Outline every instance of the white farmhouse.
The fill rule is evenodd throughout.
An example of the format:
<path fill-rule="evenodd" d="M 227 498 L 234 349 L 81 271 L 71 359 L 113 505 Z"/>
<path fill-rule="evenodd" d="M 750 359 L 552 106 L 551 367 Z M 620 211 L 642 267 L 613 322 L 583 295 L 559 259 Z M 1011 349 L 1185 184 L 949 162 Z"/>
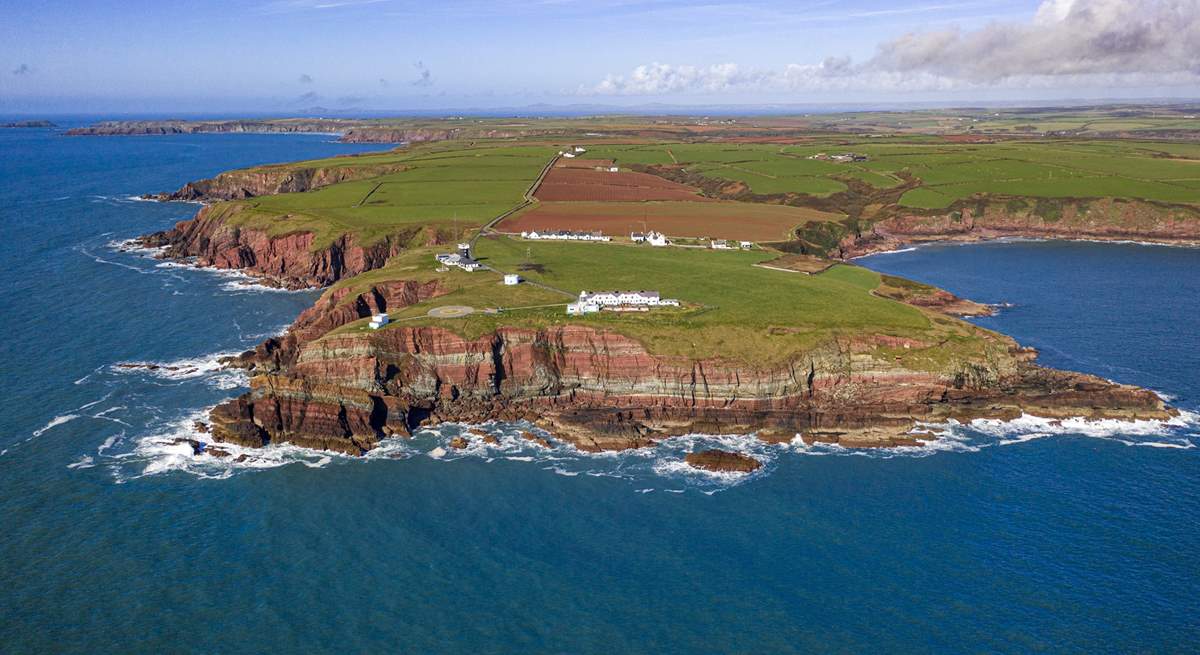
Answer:
<path fill-rule="evenodd" d="M 709 246 L 713 249 L 722 250 L 729 250 L 733 248 L 730 245 L 727 240 L 721 239 L 712 239 Z"/>
<path fill-rule="evenodd" d="M 574 153 L 570 152 L 565 152 L 561 155 L 565 158 L 575 158 L 576 156 Z"/>
<path fill-rule="evenodd" d="M 585 153 L 586 151 L 585 147 L 579 146 L 575 146 L 572 150 L 576 153 Z"/>
<path fill-rule="evenodd" d="M 516 285 L 520 283 L 522 278 L 517 274 L 504 274 L 504 284 L 510 286 Z"/>
<path fill-rule="evenodd" d="M 742 250 L 751 250 L 754 246 L 753 242 L 747 241 L 739 241 L 739 245 Z"/>
<path fill-rule="evenodd" d="M 389 323 L 390 319 L 387 313 L 374 314 L 368 326 L 372 329 L 379 329 L 383 326 Z"/>

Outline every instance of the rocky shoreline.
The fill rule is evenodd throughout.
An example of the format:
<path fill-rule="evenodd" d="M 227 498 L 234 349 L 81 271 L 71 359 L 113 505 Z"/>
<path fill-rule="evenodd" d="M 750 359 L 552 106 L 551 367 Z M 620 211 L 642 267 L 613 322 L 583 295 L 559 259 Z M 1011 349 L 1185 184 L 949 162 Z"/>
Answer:
<path fill-rule="evenodd" d="M 1190 207 L 1111 199 L 1070 201 L 1057 209 L 1058 215 L 1039 216 L 1036 207 L 1013 211 L 1003 205 L 989 204 L 969 206 L 934 214 L 905 213 L 875 222 L 864 232 L 845 237 L 838 245 L 839 255 L 847 259 L 933 242 L 969 243 L 1005 239 L 1035 239 L 1113 242 L 1134 242 L 1182 246 L 1200 246 L 1200 211 Z"/>

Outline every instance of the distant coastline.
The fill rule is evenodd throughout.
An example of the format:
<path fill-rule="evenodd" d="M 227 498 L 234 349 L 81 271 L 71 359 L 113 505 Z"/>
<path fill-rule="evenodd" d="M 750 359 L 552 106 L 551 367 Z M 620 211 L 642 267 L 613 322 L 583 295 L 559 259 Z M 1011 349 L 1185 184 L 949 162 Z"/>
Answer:
<path fill-rule="evenodd" d="M 47 120 L 24 120 L 22 121 L 17 121 L 0 124 L 0 128 L 9 128 L 13 129 L 26 128 L 56 128 L 59 126 L 55 123 Z"/>

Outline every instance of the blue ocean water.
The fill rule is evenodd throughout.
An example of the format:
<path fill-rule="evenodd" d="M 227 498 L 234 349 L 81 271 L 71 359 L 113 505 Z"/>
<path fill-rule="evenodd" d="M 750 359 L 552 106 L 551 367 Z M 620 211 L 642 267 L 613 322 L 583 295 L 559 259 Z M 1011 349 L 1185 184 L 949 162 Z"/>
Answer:
<path fill-rule="evenodd" d="M 0 518 L 0 650 L 7 652 L 243 652 L 284 651 L 525 652 L 1070 652 L 1191 651 L 1200 640 L 1200 435 L 1194 418 L 1199 396 L 1200 251 L 1135 245 L 1021 242 L 923 249 L 862 259 L 863 265 L 937 284 L 976 300 L 1013 304 L 981 323 L 1043 350 L 1042 362 L 1154 388 L 1188 413 L 1171 424 L 994 423 L 936 426 L 943 436 L 931 452 L 854 453 L 831 447 L 763 446 L 748 438 L 686 438 L 646 453 L 599 456 L 536 448 L 514 437 L 517 426 L 490 426 L 505 438 L 499 448 L 442 456 L 453 426 L 392 443 L 366 460 L 276 448 L 240 466 L 190 456 L 190 449 L 171 444 L 205 408 L 241 391 L 246 380 L 214 366 L 217 354 L 246 349 L 289 323 L 315 295 L 260 290 L 229 276 L 171 266 L 116 245 L 192 215 L 195 205 L 138 202 L 128 198 L 238 166 L 363 150 L 318 136 L 219 135 L 74 139 L 43 130 L 0 130 L 0 259 L 7 281 L 0 289 Z M 749 479 L 687 473 L 679 464 L 685 451 L 712 443 L 751 451 L 769 464 Z M 173 364 L 177 371 L 124 370 L 114 364 L 141 361 Z"/>

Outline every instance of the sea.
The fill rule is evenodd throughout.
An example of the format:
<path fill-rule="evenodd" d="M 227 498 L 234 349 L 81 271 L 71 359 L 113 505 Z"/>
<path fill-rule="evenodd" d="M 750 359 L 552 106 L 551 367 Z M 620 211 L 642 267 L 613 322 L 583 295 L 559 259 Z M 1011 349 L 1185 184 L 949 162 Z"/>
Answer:
<path fill-rule="evenodd" d="M 326 135 L 203 135 L 73 138 L 53 129 L 0 130 L 0 526 L 0 653 L 115 653 L 408 652 L 412 653 L 1195 652 L 1200 641 L 1200 268 L 1200 250 L 1139 244 L 1014 241 L 969 245 L 934 245 L 859 259 L 862 266 L 938 285 L 1001 310 L 975 322 L 1040 350 L 1042 363 L 1154 389 L 1182 412 L 1171 422 L 1121 423 L 1023 419 L 928 426 L 940 436 L 930 447 L 863 452 L 797 443 L 769 446 L 748 437 L 685 436 L 644 451 L 589 456 L 563 445 L 546 449 L 518 438 L 522 425 L 482 425 L 502 438 L 497 446 L 452 452 L 446 442 L 469 426 L 445 425 L 356 458 L 281 446 L 254 452 L 242 463 L 192 453 L 193 423 L 211 406 L 246 390 L 247 379 L 216 361 L 282 331 L 317 294 L 271 290 L 236 274 L 198 270 L 125 247 L 129 239 L 191 217 L 196 204 L 144 202 L 137 197 L 240 166 L 367 151 L 380 146 L 339 144 Z M 766 465 L 750 476 L 693 472 L 682 463 L 688 451 L 716 446 L 752 454 Z"/>

